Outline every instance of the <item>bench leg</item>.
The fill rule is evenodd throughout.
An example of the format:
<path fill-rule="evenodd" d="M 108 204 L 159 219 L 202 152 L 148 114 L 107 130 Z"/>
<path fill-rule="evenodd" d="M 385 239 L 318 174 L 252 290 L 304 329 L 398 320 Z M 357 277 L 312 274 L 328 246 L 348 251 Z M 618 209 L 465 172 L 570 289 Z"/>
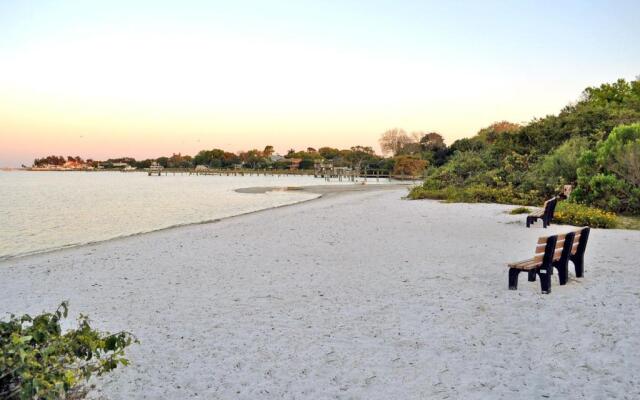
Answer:
<path fill-rule="evenodd" d="M 532 221 L 532 218 L 528 216 L 526 218 L 526 227 L 529 228 Z"/>
<path fill-rule="evenodd" d="M 528 281 L 531 282 L 535 282 L 536 280 L 536 272 L 535 270 L 532 270 L 528 271 Z"/>
<path fill-rule="evenodd" d="M 543 269 L 544 270 L 538 270 L 538 274 L 540 278 L 541 290 L 542 294 L 549 294 L 551 291 L 551 276 L 549 272 L 547 271 Z"/>
<path fill-rule="evenodd" d="M 561 267 L 557 267 L 558 270 L 559 280 L 560 285 L 564 285 L 567 283 L 568 279 L 568 263 Z"/>
<path fill-rule="evenodd" d="M 581 278 L 583 277 L 584 271 L 584 258 L 582 257 L 576 257 L 571 260 L 574 264 L 576 277 Z"/>
<path fill-rule="evenodd" d="M 517 290 L 518 280 L 518 276 L 520 272 L 520 270 L 514 268 L 510 268 L 509 271 L 509 290 Z"/>

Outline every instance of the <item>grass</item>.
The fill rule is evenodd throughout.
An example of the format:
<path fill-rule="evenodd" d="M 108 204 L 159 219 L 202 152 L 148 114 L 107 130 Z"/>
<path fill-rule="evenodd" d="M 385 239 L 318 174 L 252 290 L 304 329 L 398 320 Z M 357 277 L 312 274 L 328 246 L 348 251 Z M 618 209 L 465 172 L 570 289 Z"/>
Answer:
<path fill-rule="evenodd" d="M 619 215 L 618 218 L 618 228 L 622 229 L 639 230 L 640 230 L 640 216 L 627 216 Z"/>
<path fill-rule="evenodd" d="M 511 210 L 509 213 L 512 215 L 527 214 L 531 212 L 531 211 L 529 208 L 525 207 L 518 207 L 516 208 Z"/>

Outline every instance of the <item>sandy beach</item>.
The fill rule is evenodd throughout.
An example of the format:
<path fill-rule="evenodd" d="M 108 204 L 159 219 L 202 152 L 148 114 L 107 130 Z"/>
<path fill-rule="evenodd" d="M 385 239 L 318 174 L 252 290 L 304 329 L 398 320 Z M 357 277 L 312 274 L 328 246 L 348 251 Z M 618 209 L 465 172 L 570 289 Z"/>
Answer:
<path fill-rule="evenodd" d="M 637 318 L 640 305 L 640 231 L 593 230 L 587 247 L 585 277 L 577 280 L 571 269 L 569 284 L 560 287 L 555 274 L 551 294 L 541 295 L 539 283 L 529 283 L 521 273 L 518 291 L 507 291 L 507 263 L 532 256 L 537 236 L 568 231 L 568 226 L 524 228 L 524 216 L 507 215 L 510 206 L 481 204 L 443 204 L 436 201 L 406 201 L 404 187 L 381 190 L 349 191 L 294 205 L 216 221 L 0 262 L 0 301 L 2 312 L 31 313 L 54 309 L 61 300 L 69 299 L 72 313 L 88 314 L 98 329 L 112 331 L 129 330 L 141 341 L 127 350 L 131 365 L 96 381 L 93 398 L 124 399 L 503 399 L 526 398 L 599 399 L 631 399 L 640 397 L 640 323 Z"/>

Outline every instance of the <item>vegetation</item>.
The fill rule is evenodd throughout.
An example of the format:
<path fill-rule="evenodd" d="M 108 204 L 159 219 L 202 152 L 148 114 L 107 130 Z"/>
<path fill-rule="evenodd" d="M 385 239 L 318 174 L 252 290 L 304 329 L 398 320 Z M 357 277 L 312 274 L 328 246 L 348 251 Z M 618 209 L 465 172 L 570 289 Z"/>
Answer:
<path fill-rule="evenodd" d="M 429 164 L 424 184 L 413 189 L 410 198 L 436 198 L 451 201 L 486 201 L 524 205 L 540 205 L 546 199 L 559 193 L 565 184 L 575 187 L 568 202 L 599 208 L 605 211 L 640 216 L 640 79 L 629 82 L 624 80 L 585 89 L 579 101 L 566 107 L 558 114 L 535 120 L 523 126 L 502 121 L 480 130 L 476 136 L 456 141 L 444 151 L 441 147 L 439 153 L 445 160 Z M 383 137 L 396 145 L 386 147 L 401 152 L 407 147 L 406 139 L 397 139 L 401 132 Z"/>
<path fill-rule="evenodd" d="M 577 226 L 588 226 L 596 228 L 616 228 L 618 225 L 618 217 L 613 213 L 604 211 L 600 209 L 586 206 L 579 204 L 567 202 L 558 202 L 554 215 L 554 222 L 562 224 L 567 224 Z"/>
<path fill-rule="evenodd" d="M 42 314 L 34 317 L 24 315 L 19 317 L 11 315 L 8 321 L 0 321 L 0 399 L 56 399 L 84 397 L 86 390 L 83 385 L 91 376 L 104 374 L 114 369 L 119 365 L 126 366 L 128 362 L 124 355 L 124 349 L 135 340 L 129 333 L 123 332 L 115 334 L 102 333 L 91 328 L 87 316 L 80 315 L 77 328 L 62 334 L 61 319 L 66 318 L 68 311 L 68 302 L 63 302 L 55 312 Z"/>
<path fill-rule="evenodd" d="M 529 208 L 525 207 L 519 207 L 512 209 L 509 213 L 512 215 L 527 214 L 531 213 L 531 210 Z"/>
<path fill-rule="evenodd" d="M 414 187 L 410 192 L 408 198 L 413 199 L 435 199 L 450 202 L 477 203 L 492 203 L 507 204 L 530 205 L 535 203 L 536 193 L 529 194 L 516 191 L 512 186 L 498 188 L 481 185 L 476 185 L 465 187 L 447 186 L 449 187 L 431 189 L 424 186 Z"/>
<path fill-rule="evenodd" d="M 148 168 L 155 162 L 165 168 L 194 168 L 199 165 L 217 169 L 224 169 L 241 167 L 247 169 L 290 169 L 293 163 L 298 169 L 313 169 L 316 160 L 324 160 L 332 162 L 336 166 L 350 167 L 388 172 L 393 170 L 395 163 L 395 159 L 385 158 L 375 154 L 374 150 L 370 147 L 364 146 L 354 146 L 348 149 L 342 149 L 323 147 L 318 150 L 310 147 L 303 151 L 290 150 L 285 156 L 276 155 L 272 146 L 268 145 L 262 150 L 255 149 L 234 153 L 216 148 L 209 150 L 202 150 L 192 157 L 188 155 L 174 154 L 169 157 L 161 157 L 154 159 L 137 160 L 130 157 L 114 158 L 103 161 L 88 160 L 84 161 L 79 157 L 48 156 L 34 160 L 33 167 L 63 167 L 67 161 L 75 162 L 75 166 L 110 169 L 121 168 L 127 165 L 141 169 Z"/>

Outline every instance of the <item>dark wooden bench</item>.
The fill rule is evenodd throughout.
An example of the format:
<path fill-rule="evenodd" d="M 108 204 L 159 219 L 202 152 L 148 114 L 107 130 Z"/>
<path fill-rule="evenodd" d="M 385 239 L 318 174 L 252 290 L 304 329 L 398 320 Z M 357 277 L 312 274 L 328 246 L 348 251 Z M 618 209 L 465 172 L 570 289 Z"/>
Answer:
<path fill-rule="evenodd" d="M 536 282 L 536 275 L 540 277 L 541 290 L 543 294 L 547 294 L 551 292 L 551 276 L 553 273 L 553 268 L 559 264 L 568 262 L 573 243 L 574 232 L 563 235 L 555 235 L 539 238 L 536 247 L 534 258 L 508 264 L 509 270 L 509 290 L 517 290 L 518 278 L 520 272 L 526 271 L 528 274 L 528 280 L 532 282 Z M 561 265 L 559 270 L 566 270 Z"/>
<path fill-rule="evenodd" d="M 590 232 L 590 227 L 584 227 L 573 232 L 574 234 L 573 244 L 568 258 L 574 265 L 576 278 L 582 278 L 584 274 L 584 255 Z M 558 270 L 560 283 L 562 285 L 566 284 L 568 277 L 568 262 L 560 263 L 554 267 Z"/>
<path fill-rule="evenodd" d="M 517 290 L 518 276 L 520 272 L 525 271 L 528 273 L 528 280 L 532 282 L 536 282 L 536 275 L 540 276 L 541 289 L 542 293 L 546 294 L 551 292 L 551 276 L 555 267 L 558 271 L 560 285 L 565 285 L 568 279 L 568 265 L 569 261 L 573 262 L 575 269 L 576 277 L 583 277 L 584 269 L 584 254 L 589 236 L 590 230 L 589 226 L 564 234 L 538 238 L 534 257 L 530 259 L 518 262 L 508 264 L 509 270 L 509 289 L 513 290 Z"/>
<path fill-rule="evenodd" d="M 542 219 L 544 229 L 551 224 L 551 223 L 557 202 L 557 197 L 553 197 L 552 199 L 546 200 L 542 209 L 533 212 L 526 217 L 526 223 L 527 229 L 533 223 L 535 223 L 539 218 Z"/>

